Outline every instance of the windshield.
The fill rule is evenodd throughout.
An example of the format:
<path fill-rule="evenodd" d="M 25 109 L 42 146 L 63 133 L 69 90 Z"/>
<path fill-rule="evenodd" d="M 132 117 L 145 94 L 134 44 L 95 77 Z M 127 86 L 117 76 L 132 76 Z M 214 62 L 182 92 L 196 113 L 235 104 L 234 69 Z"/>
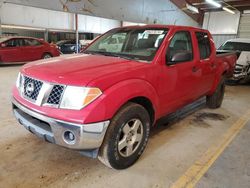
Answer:
<path fill-rule="evenodd" d="M 250 43 L 234 42 L 226 42 L 226 43 L 222 45 L 219 49 L 219 50 L 223 50 L 236 51 L 250 51 Z"/>
<path fill-rule="evenodd" d="M 87 53 L 91 53 L 105 55 L 118 57 L 138 60 L 147 61 L 152 61 L 156 53 L 168 31 L 166 28 L 142 28 L 137 29 L 131 28 L 121 28 L 119 29 L 111 30 L 111 31 L 102 36 L 89 46 L 84 52 Z"/>

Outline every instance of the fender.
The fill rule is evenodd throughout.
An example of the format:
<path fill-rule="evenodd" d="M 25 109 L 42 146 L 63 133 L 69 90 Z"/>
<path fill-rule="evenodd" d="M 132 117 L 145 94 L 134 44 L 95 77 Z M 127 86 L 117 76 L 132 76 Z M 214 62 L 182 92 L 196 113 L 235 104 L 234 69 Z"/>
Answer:
<path fill-rule="evenodd" d="M 144 80 L 140 79 L 130 79 L 128 80 L 122 81 L 116 84 L 105 90 L 101 96 L 96 100 L 85 108 L 84 109 L 84 123 L 88 123 L 95 122 L 112 119 L 112 118 L 117 112 L 120 108 L 130 100 L 136 97 L 144 97 L 150 100 L 152 104 L 155 111 L 155 116 L 158 114 L 156 109 L 159 109 L 159 98 L 157 93 L 154 87 L 148 82 Z"/>
<path fill-rule="evenodd" d="M 208 95 L 212 95 L 216 90 L 219 83 L 221 79 L 224 74 L 228 74 L 227 73 L 230 69 L 230 67 L 228 63 L 226 62 L 224 62 L 220 64 L 220 62 L 217 62 L 221 65 L 217 68 L 216 74 L 215 72 L 215 77 L 214 82 L 210 91 Z"/>

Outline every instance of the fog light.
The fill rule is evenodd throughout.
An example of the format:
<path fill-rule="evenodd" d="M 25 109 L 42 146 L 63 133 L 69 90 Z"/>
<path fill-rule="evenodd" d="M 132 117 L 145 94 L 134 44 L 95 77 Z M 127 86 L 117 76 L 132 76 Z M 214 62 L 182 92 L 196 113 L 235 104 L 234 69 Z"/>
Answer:
<path fill-rule="evenodd" d="M 65 133 L 64 131 L 64 140 L 68 143 L 70 143 L 73 144 L 71 143 L 75 141 L 75 137 L 74 133 L 70 131 L 66 131 Z"/>

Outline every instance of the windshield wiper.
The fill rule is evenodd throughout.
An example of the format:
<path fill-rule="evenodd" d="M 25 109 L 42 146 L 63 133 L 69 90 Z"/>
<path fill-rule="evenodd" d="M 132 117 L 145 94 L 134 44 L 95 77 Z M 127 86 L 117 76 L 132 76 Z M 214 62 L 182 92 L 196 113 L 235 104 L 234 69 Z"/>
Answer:
<path fill-rule="evenodd" d="M 94 54 L 92 55 L 98 54 L 106 56 L 117 57 L 129 60 L 133 60 L 134 58 L 119 54 L 109 52 L 97 51 L 86 51 L 83 53 L 90 54 Z"/>

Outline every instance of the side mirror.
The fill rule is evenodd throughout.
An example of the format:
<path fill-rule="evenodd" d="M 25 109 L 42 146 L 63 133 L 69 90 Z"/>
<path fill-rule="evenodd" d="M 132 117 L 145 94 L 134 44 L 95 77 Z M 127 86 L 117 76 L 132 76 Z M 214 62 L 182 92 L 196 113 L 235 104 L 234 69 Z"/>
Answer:
<path fill-rule="evenodd" d="M 188 51 L 183 51 L 185 52 L 178 52 L 174 54 L 170 60 L 168 60 L 167 64 L 170 65 L 172 65 L 180 62 L 184 62 L 192 60 L 192 53 Z"/>

